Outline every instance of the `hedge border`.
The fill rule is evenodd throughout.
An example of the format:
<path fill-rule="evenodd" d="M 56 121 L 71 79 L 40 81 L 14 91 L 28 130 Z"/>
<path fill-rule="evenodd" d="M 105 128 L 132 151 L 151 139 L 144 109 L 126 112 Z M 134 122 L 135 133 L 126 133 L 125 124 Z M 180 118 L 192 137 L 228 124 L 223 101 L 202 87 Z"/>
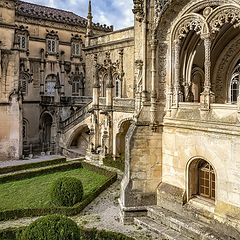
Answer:
<path fill-rule="evenodd" d="M 72 207 L 62 207 L 42 208 L 24 209 L 20 209 L 1 211 L 0 214 L 0 221 L 5 221 L 13 219 L 17 219 L 27 217 L 31 217 L 44 216 L 50 214 L 62 214 L 66 216 L 73 216 L 78 214 L 101 193 L 114 183 L 117 179 L 117 173 L 106 170 L 96 166 L 85 162 L 73 162 L 71 166 L 76 165 L 74 166 L 79 166 L 79 165 L 84 168 L 91 170 L 103 175 L 107 176 L 108 178 L 105 183 L 102 184 L 99 188 L 92 192 L 82 201 Z M 36 176 L 45 172 L 41 170 L 42 171 L 34 172 L 35 176 Z M 29 176 L 24 176 L 26 177 L 20 176 L 22 177 L 17 179 L 17 180 L 25 178 L 28 178 Z M 32 175 L 31 175 L 32 178 L 34 176 Z M 24 174 L 28 174 L 30 173 L 26 173 Z"/>
<path fill-rule="evenodd" d="M 82 163 L 80 162 L 70 162 L 68 163 L 63 163 L 59 165 L 55 165 L 38 169 L 33 169 L 29 171 L 16 172 L 7 174 L 8 175 L 0 175 L 0 183 L 4 183 L 14 181 L 21 180 L 38 176 L 44 174 L 55 173 L 53 172 L 59 171 L 63 171 L 72 169 L 77 167 L 81 167 L 82 169 Z"/>
<path fill-rule="evenodd" d="M 106 239 L 109 239 L 109 235 L 113 238 L 117 240 L 117 239 L 122 240 L 135 240 L 135 238 L 130 237 L 122 233 L 118 232 L 114 232 L 110 230 L 106 230 L 104 229 L 100 230 L 95 228 L 91 228 L 79 227 L 80 231 L 84 237 L 91 237 L 91 235 L 95 235 L 95 237 L 99 235 L 103 236 L 106 235 Z M 9 228 L 4 230 L 0 230 L 0 240 L 17 240 L 17 236 L 22 233 L 25 229 L 27 227 L 23 227 L 17 228 Z M 88 239 L 90 238 L 85 238 Z"/>
<path fill-rule="evenodd" d="M 60 157 L 62 158 L 58 158 L 50 160 L 45 161 L 37 162 L 28 163 L 19 165 L 3 167 L 4 168 L 0 168 L 0 174 L 5 174 L 18 171 L 34 168 L 39 167 L 43 167 L 51 165 L 58 164 L 66 162 L 66 158 L 64 157 Z M 21 161 L 20 159 L 19 161 Z"/>

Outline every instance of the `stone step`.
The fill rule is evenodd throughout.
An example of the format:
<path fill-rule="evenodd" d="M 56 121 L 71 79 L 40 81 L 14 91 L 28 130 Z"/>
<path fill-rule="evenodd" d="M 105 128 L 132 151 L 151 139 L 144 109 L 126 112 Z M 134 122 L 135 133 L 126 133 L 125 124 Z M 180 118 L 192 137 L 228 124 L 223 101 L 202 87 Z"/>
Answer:
<path fill-rule="evenodd" d="M 235 239 L 231 237 L 221 233 L 217 232 L 212 228 L 215 226 L 211 226 L 199 221 L 188 218 L 184 216 L 185 217 L 181 216 L 180 215 L 165 209 L 158 206 L 153 206 L 148 208 L 148 217 L 154 220 L 155 221 L 165 225 L 176 231 L 184 234 L 187 236 L 191 237 L 192 239 L 207 240 L 231 240 Z"/>
<path fill-rule="evenodd" d="M 177 231 L 172 229 L 169 227 L 154 220 L 149 217 L 138 217 L 134 219 L 134 223 L 155 233 L 159 235 L 158 236 L 165 240 L 165 239 L 170 240 L 192 240 L 192 238 L 190 238 Z"/>

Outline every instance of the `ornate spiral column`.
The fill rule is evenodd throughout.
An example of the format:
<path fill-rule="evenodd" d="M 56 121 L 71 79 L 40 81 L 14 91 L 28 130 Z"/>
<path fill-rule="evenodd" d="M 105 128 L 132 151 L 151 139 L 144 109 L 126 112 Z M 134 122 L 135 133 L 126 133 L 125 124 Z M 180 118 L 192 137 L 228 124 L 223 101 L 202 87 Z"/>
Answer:
<path fill-rule="evenodd" d="M 156 40 L 154 36 L 151 42 L 152 61 L 151 78 L 151 87 L 152 85 L 151 92 L 151 99 L 150 116 L 151 124 L 154 130 L 154 125 L 156 125 L 157 121 L 156 117 L 157 109 L 156 103 L 157 99 L 156 84 L 156 53 L 158 41 Z"/>
<path fill-rule="evenodd" d="M 183 101 L 183 95 L 181 91 L 180 84 L 180 42 L 179 40 L 175 40 L 174 42 L 175 54 L 175 70 L 174 81 L 175 79 L 174 87 L 175 103 L 175 107 L 178 108 L 180 100 L 181 101 Z"/>
<path fill-rule="evenodd" d="M 204 90 L 201 94 L 200 99 L 201 110 L 207 110 L 210 108 L 210 104 L 214 102 L 215 101 L 215 97 L 213 92 L 211 92 L 211 47 L 212 41 L 211 43 L 211 38 L 210 34 L 208 34 L 201 37 L 204 39 L 205 53 L 205 73 Z"/>

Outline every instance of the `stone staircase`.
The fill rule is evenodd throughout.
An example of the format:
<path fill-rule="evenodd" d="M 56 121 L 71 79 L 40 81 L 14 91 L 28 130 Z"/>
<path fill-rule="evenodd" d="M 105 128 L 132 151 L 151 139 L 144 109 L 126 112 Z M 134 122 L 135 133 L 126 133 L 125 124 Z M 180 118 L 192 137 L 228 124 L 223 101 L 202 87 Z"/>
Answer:
<path fill-rule="evenodd" d="M 208 224 L 198 220 L 180 215 L 159 206 L 152 206 L 148 208 L 147 216 L 141 217 L 137 217 L 134 219 L 134 223 L 140 226 L 148 229 L 158 234 L 160 238 L 171 240 L 240 240 L 240 235 L 238 239 L 226 235 L 218 230 L 214 230 L 214 225 Z"/>
<path fill-rule="evenodd" d="M 78 124 L 82 121 L 86 119 L 86 118 L 91 116 L 91 114 L 89 112 L 92 107 L 92 102 L 90 102 L 84 106 L 80 109 L 76 111 L 73 115 L 68 118 L 60 123 L 60 128 L 65 132 L 72 128 L 73 127 L 77 124 Z"/>

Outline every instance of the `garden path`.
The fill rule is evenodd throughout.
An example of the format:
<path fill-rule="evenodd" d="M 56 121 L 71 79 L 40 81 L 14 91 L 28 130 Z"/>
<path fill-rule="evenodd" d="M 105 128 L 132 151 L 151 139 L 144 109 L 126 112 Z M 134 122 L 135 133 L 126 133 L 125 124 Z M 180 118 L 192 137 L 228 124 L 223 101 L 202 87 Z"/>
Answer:
<path fill-rule="evenodd" d="M 115 169 L 113 171 L 117 171 L 119 178 L 115 183 L 102 193 L 91 203 L 78 215 L 71 217 L 79 226 L 83 226 L 89 228 L 95 227 L 99 229 L 103 229 L 112 231 L 116 232 L 120 232 L 132 237 L 138 240 L 147 240 L 160 239 L 155 234 L 151 232 L 134 225 L 125 225 L 120 221 L 119 214 L 119 208 L 118 199 L 120 195 L 120 183 L 122 176 L 122 172 Z M 28 225 L 32 222 L 38 218 L 22 218 L 22 219 L 0 222 L 0 230 L 5 229 L 19 227 L 23 227 Z M 103 167 L 109 170 L 113 170 L 112 168 L 108 167 Z"/>

